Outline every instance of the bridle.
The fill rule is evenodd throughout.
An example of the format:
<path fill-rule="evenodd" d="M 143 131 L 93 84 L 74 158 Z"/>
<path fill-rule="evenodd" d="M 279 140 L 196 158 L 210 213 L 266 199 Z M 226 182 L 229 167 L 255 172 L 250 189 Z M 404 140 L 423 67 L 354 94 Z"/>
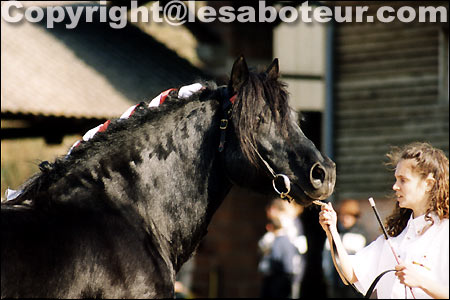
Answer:
<path fill-rule="evenodd" d="M 261 155 L 253 144 L 249 141 L 248 141 L 254 150 L 269 172 L 272 177 L 272 182 L 274 190 L 279 194 L 281 199 L 287 199 L 289 203 L 291 201 L 295 199 L 289 194 L 291 188 L 291 183 L 289 178 L 284 174 L 276 174 L 273 169 L 265 159 Z M 236 99 L 237 94 L 235 94 L 230 97 L 228 87 L 223 87 L 220 92 L 223 100 L 222 107 L 222 117 L 220 121 L 220 140 L 218 150 L 219 152 L 223 152 L 226 140 L 226 130 L 228 127 L 229 120 L 231 119 L 232 107 Z M 284 184 L 285 192 L 281 192 L 277 187 L 276 182 L 278 178 L 282 178 Z"/>
<path fill-rule="evenodd" d="M 290 202 L 295 199 L 293 197 L 289 195 L 289 193 L 291 189 L 291 184 L 290 180 L 287 175 L 279 173 L 280 174 L 276 174 L 267 161 L 263 158 L 254 145 L 250 142 L 250 144 L 260 159 L 266 167 L 272 176 L 272 184 L 275 191 L 279 194 L 281 199 L 285 199 L 286 198 L 288 202 Z M 284 192 L 279 191 L 277 187 L 276 182 L 278 178 L 282 178 L 286 191 Z"/>

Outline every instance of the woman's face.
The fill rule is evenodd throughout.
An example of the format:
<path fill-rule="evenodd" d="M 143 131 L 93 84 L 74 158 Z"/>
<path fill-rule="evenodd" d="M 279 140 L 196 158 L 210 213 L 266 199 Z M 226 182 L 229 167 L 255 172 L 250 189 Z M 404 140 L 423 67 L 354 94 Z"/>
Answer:
<path fill-rule="evenodd" d="M 425 213 L 428 206 L 429 196 L 428 190 L 430 190 L 429 181 L 427 185 L 427 180 L 421 177 L 417 172 L 413 171 L 413 166 L 415 166 L 415 161 L 411 159 L 406 159 L 399 162 L 396 167 L 395 175 L 396 181 L 392 188 L 396 193 L 396 197 L 400 207 L 405 208 L 412 209 L 415 217 L 419 216 Z"/>

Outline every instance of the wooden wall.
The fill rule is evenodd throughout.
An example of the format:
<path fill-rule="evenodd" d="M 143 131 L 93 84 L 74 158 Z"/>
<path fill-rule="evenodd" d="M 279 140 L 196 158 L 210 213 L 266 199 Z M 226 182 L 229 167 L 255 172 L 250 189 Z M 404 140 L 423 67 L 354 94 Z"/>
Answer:
<path fill-rule="evenodd" d="M 413 141 L 427 141 L 449 153 L 449 113 L 448 86 L 443 88 L 444 71 L 448 72 L 448 24 L 436 23 L 403 23 L 399 22 L 385 23 L 376 22 L 372 23 L 341 23 L 336 26 L 335 45 L 335 139 L 335 158 L 337 165 L 337 177 L 336 194 L 339 199 L 350 197 L 360 199 L 366 199 L 370 196 L 381 198 L 388 197 L 393 181 L 393 173 L 384 166 L 385 153 L 389 151 L 391 146 L 400 146 Z M 405 1 L 403 5 L 418 6 Z M 446 50 L 446 64 L 442 52 Z M 361 2 L 357 5 L 367 5 L 367 2 Z"/>

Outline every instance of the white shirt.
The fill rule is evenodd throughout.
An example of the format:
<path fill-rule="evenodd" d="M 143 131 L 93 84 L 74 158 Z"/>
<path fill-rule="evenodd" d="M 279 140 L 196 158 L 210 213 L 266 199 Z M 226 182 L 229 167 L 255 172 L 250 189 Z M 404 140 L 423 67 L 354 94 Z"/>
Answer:
<path fill-rule="evenodd" d="M 449 286 L 449 219 L 439 220 L 436 214 L 431 214 L 435 223 L 424 234 L 420 235 L 423 228 L 428 224 L 423 215 L 413 219 L 412 216 L 404 230 L 396 237 L 390 238 L 391 243 L 401 262 L 408 264 L 415 262 L 423 265 L 412 264 L 421 272 L 439 282 L 444 286 Z M 388 244 L 383 235 L 381 235 L 372 243 L 351 256 L 353 269 L 358 280 L 354 285 L 365 295 L 373 280 L 385 270 L 394 269 L 397 264 L 391 249 Z M 405 287 L 394 274 L 396 272 L 390 272 L 383 276 L 376 286 L 377 296 L 379 298 L 405 299 Z M 420 288 L 412 288 L 414 295 L 417 299 L 432 298 Z M 408 287 L 406 289 L 406 298 L 413 298 Z"/>

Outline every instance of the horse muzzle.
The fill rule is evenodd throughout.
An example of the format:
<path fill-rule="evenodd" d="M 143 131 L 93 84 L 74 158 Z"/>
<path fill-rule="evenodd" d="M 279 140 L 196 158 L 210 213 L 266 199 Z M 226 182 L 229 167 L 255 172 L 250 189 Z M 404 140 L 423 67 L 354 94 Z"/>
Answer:
<path fill-rule="evenodd" d="M 336 179 L 336 174 L 335 163 L 330 160 L 327 161 L 328 166 L 325 166 L 318 162 L 313 165 L 310 172 L 309 180 L 313 188 L 311 191 L 305 190 L 306 194 L 313 199 L 322 200 L 327 198 L 333 193 Z"/>
<path fill-rule="evenodd" d="M 292 184 L 288 176 L 283 174 L 275 174 L 272 182 L 275 191 L 279 194 L 281 198 L 285 198 L 289 201 L 293 200 L 294 198 L 302 204 L 309 204 L 315 200 L 323 200 L 329 197 L 334 190 L 336 176 L 335 173 L 335 164 L 330 159 L 331 165 L 327 168 L 323 167 L 321 163 L 315 163 L 310 170 L 309 178 L 310 184 L 312 188 L 308 190 L 304 188 L 302 188 L 296 183 Z"/>

